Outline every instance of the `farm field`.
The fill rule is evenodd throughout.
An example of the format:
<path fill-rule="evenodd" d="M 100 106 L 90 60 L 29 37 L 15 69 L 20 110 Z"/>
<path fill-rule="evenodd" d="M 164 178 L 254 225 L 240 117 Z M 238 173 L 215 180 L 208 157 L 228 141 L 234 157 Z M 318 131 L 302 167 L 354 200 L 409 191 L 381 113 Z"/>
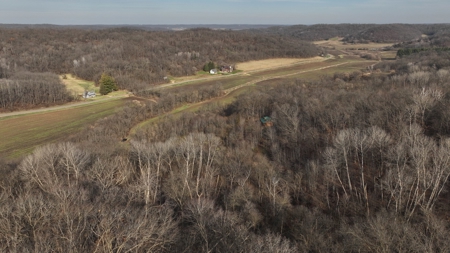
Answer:
<path fill-rule="evenodd" d="M 70 134 L 77 131 L 103 117 L 113 114 L 117 108 L 123 105 L 125 99 L 118 99 L 86 105 L 68 109 L 48 112 L 31 114 L 15 117 L 0 118 L 0 136 L 2 136 L 2 140 L 0 143 L 0 154 L 10 158 L 18 157 L 22 155 L 30 152 L 36 147 L 43 144 L 54 142 L 62 140 Z"/>
<path fill-rule="evenodd" d="M 245 62 L 237 64 L 237 73 L 229 74 L 224 74 L 212 75 L 203 71 L 199 71 L 196 75 L 179 77 L 174 78 L 170 78 L 170 83 L 161 85 L 154 87 L 156 89 L 160 89 L 170 87 L 176 87 L 194 84 L 212 84 L 216 83 L 220 80 L 221 83 L 231 83 L 235 82 L 240 83 L 236 80 L 242 79 L 238 76 L 248 75 L 252 73 L 263 71 L 277 70 L 281 68 L 289 67 L 311 63 L 320 62 L 325 61 L 330 59 L 322 57 L 313 57 L 311 58 L 279 58 L 262 60 L 252 61 Z M 233 85 L 227 85 L 227 87 L 231 87 Z"/>
<path fill-rule="evenodd" d="M 279 58 L 263 60 L 251 61 L 237 64 L 237 68 L 238 70 L 247 71 L 257 71 L 265 69 L 276 68 L 278 68 L 292 65 L 312 62 L 316 62 L 325 60 L 325 58 L 321 57 L 315 57 L 311 58 Z"/>
<path fill-rule="evenodd" d="M 262 67 L 258 69 L 255 68 L 251 71 L 245 71 L 241 74 L 230 76 L 223 76 L 223 78 L 211 80 L 193 80 L 189 82 L 176 83 L 172 85 L 164 87 L 165 88 L 174 89 L 190 87 L 195 87 L 199 88 L 205 86 L 218 84 L 222 85 L 223 89 L 229 89 L 249 83 L 253 82 L 253 83 L 261 81 L 263 79 L 272 78 L 276 78 L 283 76 L 297 74 L 304 71 L 308 72 L 322 69 L 323 68 L 329 68 L 339 64 L 344 64 L 351 63 L 360 64 L 364 68 L 363 64 L 369 62 L 358 58 L 340 58 L 338 59 L 331 59 L 324 61 L 314 61 L 308 62 L 304 61 L 300 64 L 296 60 L 290 65 L 283 64 L 277 67 L 265 68 Z M 283 63 L 289 62 L 288 60 Z"/>

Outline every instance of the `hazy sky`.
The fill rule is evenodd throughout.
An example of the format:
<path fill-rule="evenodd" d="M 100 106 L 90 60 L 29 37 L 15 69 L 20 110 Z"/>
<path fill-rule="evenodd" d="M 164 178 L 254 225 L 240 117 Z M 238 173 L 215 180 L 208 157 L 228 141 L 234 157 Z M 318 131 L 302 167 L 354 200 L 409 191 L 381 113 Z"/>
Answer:
<path fill-rule="evenodd" d="M 184 0 L 162 0 L 158 1 L 148 0 L 10 0 L 0 0 L 0 23 L 39 24 L 45 23 L 52 24 L 306 24 L 329 23 L 450 23 L 450 0 Z"/>

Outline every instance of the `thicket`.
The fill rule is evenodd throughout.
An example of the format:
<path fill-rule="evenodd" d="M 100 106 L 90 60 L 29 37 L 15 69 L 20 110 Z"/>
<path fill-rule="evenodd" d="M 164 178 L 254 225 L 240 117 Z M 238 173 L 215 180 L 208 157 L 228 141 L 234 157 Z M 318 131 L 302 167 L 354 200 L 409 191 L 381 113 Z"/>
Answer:
<path fill-rule="evenodd" d="M 69 102 L 76 99 L 71 93 L 67 91 L 65 86 L 57 75 L 50 73 L 40 73 L 19 72 L 15 73 L 7 79 L 0 79 L 0 110 L 8 110 L 25 109 L 38 106 L 47 106 Z"/>
<path fill-rule="evenodd" d="M 447 52 L 428 52 L 404 57 L 396 62 L 377 66 L 393 74 L 337 73 L 314 82 L 298 80 L 278 80 L 242 95 L 231 105 L 185 114 L 179 117 L 164 117 L 140 131 L 130 140 L 121 142 L 135 124 L 154 115 L 160 115 L 177 105 L 219 95 L 210 90 L 200 97 L 197 90 L 174 89 L 170 92 L 152 91 L 146 94 L 152 101 L 134 101 L 116 115 L 103 119 L 65 142 L 43 146 L 16 163 L 0 162 L 0 250 L 6 252 L 122 252 L 127 251 L 154 252 L 449 252 L 448 190 L 450 139 L 450 114 L 447 109 L 450 104 L 449 67 Z M 272 127 L 263 126 L 258 119 L 269 115 L 274 123 Z M 441 64 L 432 65 L 440 57 Z"/>
<path fill-rule="evenodd" d="M 400 57 L 402 57 L 406 55 L 409 55 L 425 51 L 433 50 L 434 51 L 450 51 L 450 48 L 402 48 L 404 49 L 399 49 L 397 52 L 397 56 Z"/>
<path fill-rule="evenodd" d="M 442 30 L 431 34 L 431 35 L 424 37 L 419 38 L 421 39 L 416 39 L 399 43 L 398 43 L 393 47 L 404 48 L 409 48 L 413 49 L 418 48 L 446 48 L 450 47 L 450 31 L 446 30 Z"/>

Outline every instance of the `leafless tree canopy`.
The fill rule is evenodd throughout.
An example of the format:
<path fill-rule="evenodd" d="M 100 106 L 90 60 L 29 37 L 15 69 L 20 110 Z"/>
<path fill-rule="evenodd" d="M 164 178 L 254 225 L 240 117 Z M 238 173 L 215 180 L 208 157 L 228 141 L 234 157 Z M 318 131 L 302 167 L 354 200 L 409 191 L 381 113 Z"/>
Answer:
<path fill-rule="evenodd" d="M 406 56 L 394 62 L 378 64 L 375 68 L 386 74 L 365 75 L 357 71 L 347 75 L 339 73 L 310 82 L 296 79 L 280 79 L 243 94 L 230 104 L 207 107 L 181 115 L 160 117 L 156 123 L 148 124 L 132 135 L 129 131 L 140 122 L 165 113 L 184 103 L 197 102 L 220 96 L 220 86 L 185 89 L 173 88 L 171 92 L 149 91 L 141 94 L 155 99 L 151 102 L 128 103 L 115 114 L 102 119 L 60 142 L 37 147 L 31 154 L 16 160 L 0 160 L 0 252 L 449 252 L 449 241 L 448 202 L 450 167 L 450 97 L 448 52 L 429 52 L 416 55 Z M 56 77 L 51 74 L 32 74 L 23 72 L 7 77 L 9 84 L 39 75 L 50 83 Z M 262 125 L 260 119 L 266 116 L 271 118 L 272 125 Z"/>

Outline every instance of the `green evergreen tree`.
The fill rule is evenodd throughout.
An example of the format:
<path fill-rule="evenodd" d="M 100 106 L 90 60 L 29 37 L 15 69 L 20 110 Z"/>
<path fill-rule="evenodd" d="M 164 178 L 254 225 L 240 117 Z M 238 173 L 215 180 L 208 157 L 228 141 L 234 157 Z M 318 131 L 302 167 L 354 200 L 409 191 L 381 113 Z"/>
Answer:
<path fill-rule="evenodd" d="M 99 82 L 100 86 L 100 94 L 105 95 L 113 91 L 119 90 L 118 89 L 116 82 L 114 78 L 105 73 L 103 73 L 101 77 Z"/>
<path fill-rule="evenodd" d="M 209 62 L 208 63 L 204 65 L 203 69 L 205 72 L 209 72 L 210 70 L 215 68 L 215 66 L 214 62 L 211 61 Z"/>
<path fill-rule="evenodd" d="M 215 68 L 215 66 L 214 62 L 210 62 L 209 61 L 208 66 L 210 70 Z"/>

